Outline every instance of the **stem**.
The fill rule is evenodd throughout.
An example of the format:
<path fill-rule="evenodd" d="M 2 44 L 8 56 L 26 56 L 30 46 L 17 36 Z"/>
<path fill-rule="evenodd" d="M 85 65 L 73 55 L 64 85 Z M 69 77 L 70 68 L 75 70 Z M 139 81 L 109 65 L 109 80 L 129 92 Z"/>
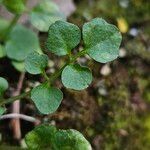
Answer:
<path fill-rule="evenodd" d="M 7 39 L 13 27 L 15 26 L 21 15 L 15 15 L 10 24 L 6 32 L 5 33 L 4 40 L 8 40 Z"/>
<path fill-rule="evenodd" d="M 61 74 L 64 68 L 71 63 L 74 63 L 78 57 L 79 59 L 79 57 L 84 55 L 86 54 L 86 50 L 83 50 L 79 52 L 74 56 L 73 56 L 69 62 L 68 62 L 57 71 L 50 76 L 52 77 L 48 78 L 48 76 L 46 74 L 45 72 L 44 74 L 45 70 L 43 73 L 43 77 L 44 76 L 46 80 L 48 80 L 49 83 L 51 83 L 55 81 Z M 31 90 L 27 92 L 17 96 L 6 99 L 4 99 L 0 102 L 0 106 L 11 103 L 17 100 L 19 100 L 25 97 L 30 95 L 31 91 Z"/>
<path fill-rule="evenodd" d="M 42 72 L 42 74 L 45 79 L 45 80 L 49 81 L 49 78 L 46 73 L 44 69 Z"/>
<path fill-rule="evenodd" d="M 17 100 L 19 100 L 31 94 L 29 93 L 32 91 L 28 91 L 28 92 L 23 93 L 17 96 L 12 97 L 7 99 L 3 99 L 0 103 L 0 106 L 3 105 L 11 103 Z"/>

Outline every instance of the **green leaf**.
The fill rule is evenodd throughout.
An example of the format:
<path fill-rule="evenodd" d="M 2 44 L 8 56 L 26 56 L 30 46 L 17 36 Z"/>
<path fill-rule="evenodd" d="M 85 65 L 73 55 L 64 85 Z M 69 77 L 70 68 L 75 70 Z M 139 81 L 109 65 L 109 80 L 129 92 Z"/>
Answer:
<path fill-rule="evenodd" d="M 27 143 L 28 148 L 35 150 L 40 150 L 46 148 L 44 149 L 49 148 L 49 149 L 51 148 L 52 138 L 56 131 L 56 128 L 53 126 L 45 125 L 41 125 L 37 127 L 32 131 L 30 132 L 25 136 L 26 145 Z"/>
<path fill-rule="evenodd" d="M 62 91 L 56 88 L 50 87 L 49 86 L 46 82 L 46 84 L 42 84 L 34 88 L 31 93 L 31 98 L 35 104 L 38 110 L 43 114 L 49 114 L 55 112 L 59 106 L 63 98 L 63 93 L 61 92 Z"/>
<path fill-rule="evenodd" d="M 48 37 L 46 45 L 47 45 L 48 50 L 55 54 L 60 56 L 63 55 L 69 54 L 73 48 L 74 48 L 79 44 L 81 37 L 80 30 L 76 25 L 63 21 L 56 21 L 55 23 L 50 26 L 48 33 Z"/>
<path fill-rule="evenodd" d="M 90 143 L 87 141 L 81 133 L 77 131 L 72 129 L 66 130 L 57 130 L 54 126 L 46 125 L 41 125 L 37 127 L 32 131 L 30 132 L 25 136 L 25 140 L 27 145 L 29 149 L 38 150 L 46 149 L 57 150 L 92 150 Z"/>
<path fill-rule="evenodd" d="M 117 58 L 119 54 L 119 48 L 122 38 L 120 33 L 118 29 L 113 25 L 109 24 L 104 20 L 100 18 L 96 18 L 89 22 L 84 24 L 83 29 L 83 39 L 86 51 L 87 51 L 88 55 L 98 62 L 105 63 L 113 60 Z"/>
<path fill-rule="evenodd" d="M 0 107 L 0 116 L 4 114 L 6 110 L 6 108 L 2 107 Z"/>
<path fill-rule="evenodd" d="M 36 34 L 32 31 L 20 25 L 16 25 L 18 26 L 15 26 L 10 34 L 9 40 L 6 43 L 6 52 L 8 57 L 15 60 L 19 61 L 23 61 L 27 56 L 30 53 L 34 51 L 38 51 L 40 49 L 39 44 L 38 38 Z"/>
<path fill-rule="evenodd" d="M 80 132 L 77 131 L 72 129 L 68 129 L 70 130 L 60 130 L 55 133 L 54 138 L 55 147 L 54 150 L 92 150 L 91 145 L 89 143 Z"/>
<path fill-rule="evenodd" d="M 82 90 L 88 87 L 89 85 L 92 81 L 92 74 L 90 70 L 86 67 L 83 67 L 77 64 L 73 64 L 75 65 L 70 65 L 66 66 L 62 72 L 62 76 L 61 77 L 63 85 L 67 88 L 73 89 L 76 90 Z"/>
<path fill-rule="evenodd" d="M 0 58 L 4 58 L 2 57 L 6 56 L 6 55 L 5 47 L 4 46 L 0 44 Z"/>
<path fill-rule="evenodd" d="M 8 84 L 7 80 L 2 77 L 0 77 L 0 97 L 2 95 L 4 91 L 8 89 Z"/>
<path fill-rule="evenodd" d="M 37 29 L 41 31 L 46 32 L 48 31 L 50 25 L 56 21 L 59 20 L 65 20 L 64 16 L 59 12 L 59 9 L 57 5 L 51 1 L 49 0 L 42 0 L 32 11 L 30 14 L 30 18 L 31 22 Z"/>
<path fill-rule="evenodd" d="M 25 65 L 24 61 L 13 61 L 11 62 L 15 69 L 20 72 L 25 72 Z"/>
<path fill-rule="evenodd" d="M 26 8 L 24 2 L 26 0 L 3 0 L 3 3 L 8 10 L 13 13 L 18 14 L 23 13 L 21 12 L 25 11 Z"/>
<path fill-rule="evenodd" d="M 32 52 L 34 53 L 31 53 L 26 57 L 25 62 L 25 67 L 26 71 L 32 74 L 38 74 L 42 73 L 45 67 L 47 66 L 48 62 L 48 56 L 44 54 L 40 54 L 36 52 Z"/>

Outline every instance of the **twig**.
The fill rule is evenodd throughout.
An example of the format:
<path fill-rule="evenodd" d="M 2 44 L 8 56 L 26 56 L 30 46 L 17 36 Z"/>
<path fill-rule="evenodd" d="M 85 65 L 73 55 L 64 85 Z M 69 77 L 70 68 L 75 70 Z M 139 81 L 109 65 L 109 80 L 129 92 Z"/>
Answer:
<path fill-rule="evenodd" d="M 11 120 L 12 129 L 14 134 L 14 138 L 17 140 L 20 140 L 21 138 L 21 133 L 20 120 L 19 118 L 15 118 Z M 18 84 L 17 85 L 17 89 L 13 94 L 13 96 L 19 95 L 21 91 L 23 83 L 24 77 L 25 77 L 25 73 L 24 72 L 22 73 L 21 74 L 19 78 Z M 16 113 L 19 114 L 20 112 L 20 103 L 19 99 L 13 103 L 12 108 L 12 113 Z"/>
<path fill-rule="evenodd" d="M 18 119 L 22 119 L 26 121 L 32 122 L 37 124 L 41 123 L 39 122 L 41 121 L 33 117 L 22 114 L 14 113 L 10 113 L 12 114 L 7 114 L 0 117 L 0 120 L 9 119 L 13 118 Z"/>

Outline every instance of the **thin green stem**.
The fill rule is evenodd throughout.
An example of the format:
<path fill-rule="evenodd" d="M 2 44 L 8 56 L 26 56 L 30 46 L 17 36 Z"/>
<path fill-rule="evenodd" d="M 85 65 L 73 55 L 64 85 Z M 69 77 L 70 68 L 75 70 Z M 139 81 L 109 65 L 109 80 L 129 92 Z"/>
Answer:
<path fill-rule="evenodd" d="M 44 69 L 43 74 L 43 75 L 46 80 L 50 83 L 54 82 L 61 74 L 64 68 L 71 63 L 74 63 L 78 57 L 79 58 L 81 56 L 85 55 L 86 53 L 86 51 L 84 50 L 81 51 L 76 54 L 76 55 L 71 58 L 71 60 L 64 65 L 57 71 L 54 73 L 49 77 L 47 75 Z M 19 100 L 25 97 L 30 95 L 31 91 L 31 90 L 27 92 L 17 96 L 6 99 L 1 100 L 0 102 L 0 106 L 11 103 L 17 100 Z"/>
<path fill-rule="evenodd" d="M 15 15 L 10 24 L 8 27 L 7 31 L 5 33 L 4 40 L 8 40 L 7 39 L 13 27 L 15 26 L 19 19 L 21 15 Z"/>
<path fill-rule="evenodd" d="M 4 99 L 0 101 L 0 106 L 11 103 L 17 100 L 19 100 L 31 94 L 29 93 L 32 91 L 28 91 L 28 92 L 23 93 L 17 96 L 12 97 L 7 99 Z"/>
<path fill-rule="evenodd" d="M 42 72 L 42 74 L 45 79 L 45 80 L 49 82 L 49 78 L 46 73 L 44 69 Z"/>

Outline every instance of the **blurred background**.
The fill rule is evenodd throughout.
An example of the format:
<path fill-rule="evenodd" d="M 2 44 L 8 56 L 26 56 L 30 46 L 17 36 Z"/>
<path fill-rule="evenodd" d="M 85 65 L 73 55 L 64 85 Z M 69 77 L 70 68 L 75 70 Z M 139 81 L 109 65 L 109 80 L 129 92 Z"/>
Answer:
<path fill-rule="evenodd" d="M 150 150 L 150 1 L 148 0 L 67 0 L 53 0 L 59 9 L 60 12 L 68 21 L 77 25 L 81 28 L 84 23 L 96 17 L 101 17 L 108 21 L 108 22 L 116 25 L 122 33 L 123 39 L 120 49 L 119 58 L 112 62 L 105 64 L 98 63 L 91 59 L 87 56 L 79 59 L 80 64 L 87 65 L 93 70 L 93 81 L 89 88 L 80 92 L 75 91 L 64 88 L 59 80 L 55 81 L 56 86 L 61 88 L 64 93 L 64 98 L 62 103 L 58 110 L 54 114 L 46 115 L 41 115 L 30 101 L 21 101 L 20 108 L 20 113 L 36 118 L 41 122 L 47 122 L 55 125 L 59 128 L 67 129 L 70 128 L 76 129 L 82 133 L 90 142 L 94 150 Z M 16 68 L 7 57 L 0 58 L 0 75 L 6 78 L 9 82 L 10 86 L 6 94 L 8 97 L 13 95 L 19 82 L 21 77 L 23 78 L 21 89 L 23 91 L 31 88 L 38 84 L 38 81 L 44 80 L 39 76 L 33 76 L 26 73 L 22 73 L 20 68 Z M 25 134 L 33 129 L 38 122 L 33 123 L 23 120 L 20 123 L 20 129 L 21 133 L 20 138 L 16 140 L 14 134 L 17 134 L 10 119 L 0 121 L 0 138 L 1 150 L 3 145 L 10 146 L 17 146 L 24 147 L 24 139 Z M 26 13 L 24 13 L 19 20 L 19 23 L 23 24 L 34 31 L 38 35 L 42 49 L 50 56 L 49 66 L 47 69 L 47 73 L 51 73 L 58 69 L 63 64 L 66 59 L 65 57 L 61 58 L 47 52 L 44 46 L 47 36 L 46 32 L 40 32 L 34 27 L 31 24 Z M 11 20 L 13 16 L 4 6 L 0 6 L 0 16 L 8 20 Z M 30 8 L 34 7 L 40 0 L 28 0 L 26 5 Z M 7 110 L 10 114 L 12 111 L 12 105 L 8 105 Z M 82 48 L 82 44 L 78 48 Z"/>

